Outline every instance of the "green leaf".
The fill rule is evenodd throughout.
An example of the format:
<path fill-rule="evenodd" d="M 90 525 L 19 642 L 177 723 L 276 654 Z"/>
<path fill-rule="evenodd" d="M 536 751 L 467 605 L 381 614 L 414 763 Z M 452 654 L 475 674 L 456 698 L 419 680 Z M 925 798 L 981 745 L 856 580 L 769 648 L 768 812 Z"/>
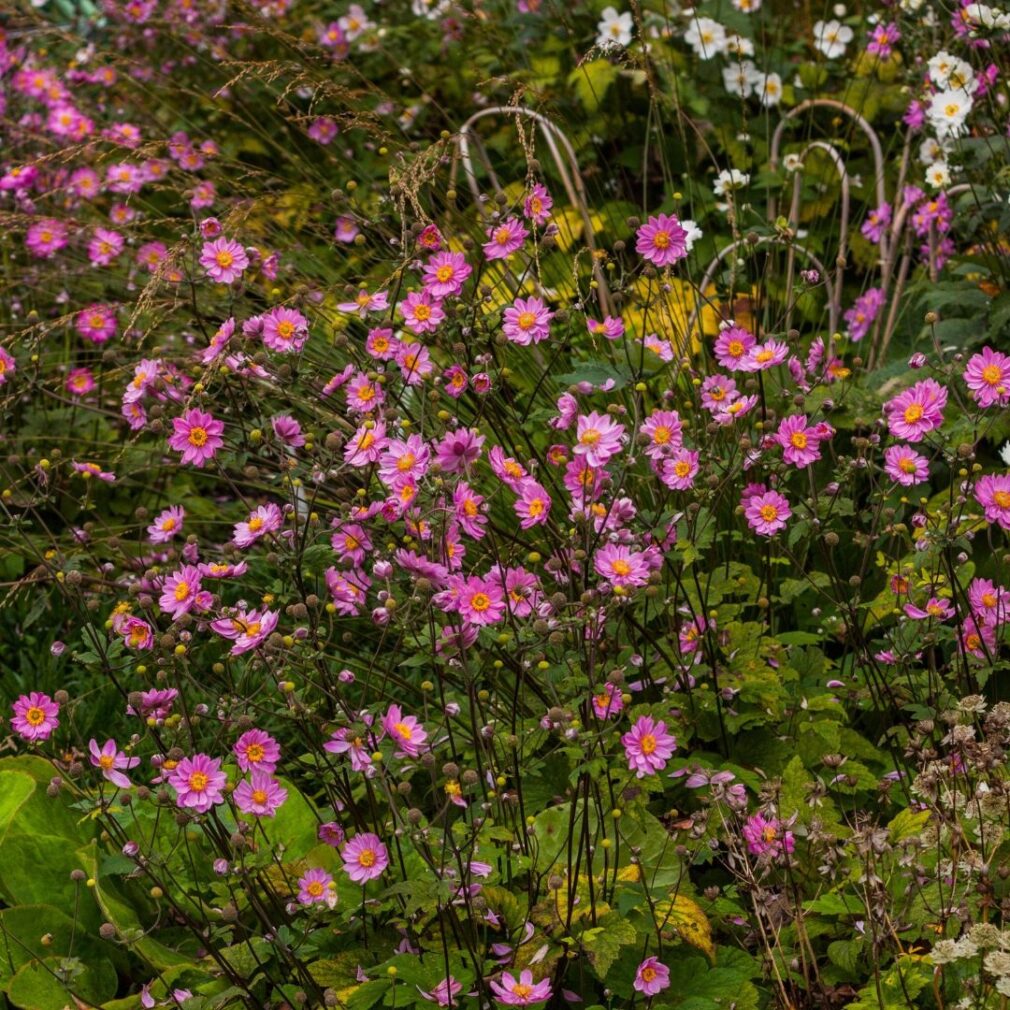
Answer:
<path fill-rule="evenodd" d="M 621 947 L 630 944 L 637 943 L 638 935 L 634 927 L 627 919 L 616 913 L 610 913 L 599 920 L 598 926 L 585 930 L 580 937 L 580 941 L 587 954 L 594 971 L 601 981 L 605 981 L 611 966 L 620 954 Z"/>
<path fill-rule="evenodd" d="M 609 87 L 619 77 L 619 68 L 605 59 L 598 59 L 581 65 L 571 72 L 567 83 L 573 87 L 578 98 L 588 113 L 596 112 Z"/>
<path fill-rule="evenodd" d="M 93 1005 L 99 1005 L 114 996 L 117 988 L 117 977 L 114 967 L 107 959 L 101 958 L 84 962 L 78 960 L 50 957 L 42 961 L 29 962 L 20 968 L 8 985 L 7 993 L 11 1003 L 23 1010 L 62 1010 L 73 1003 L 71 993 Z M 74 976 L 66 982 L 60 980 L 59 975 L 67 970 Z"/>

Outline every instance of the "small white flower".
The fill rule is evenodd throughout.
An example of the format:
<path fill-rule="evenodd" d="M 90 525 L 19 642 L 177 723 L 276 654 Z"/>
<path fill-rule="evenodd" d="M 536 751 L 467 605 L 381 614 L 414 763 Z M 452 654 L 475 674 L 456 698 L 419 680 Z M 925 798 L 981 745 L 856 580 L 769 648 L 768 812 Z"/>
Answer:
<path fill-rule="evenodd" d="M 845 17 L 847 10 L 846 5 L 841 3 L 836 3 L 833 8 L 832 12 L 835 18 L 840 18 Z"/>
<path fill-rule="evenodd" d="M 1010 440 L 1008 440 L 1000 449 L 999 451 L 1001 458 L 1006 466 L 1010 467 Z"/>
<path fill-rule="evenodd" d="M 927 116 L 939 139 L 958 136 L 965 130 L 965 121 L 972 107 L 972 100 L 964 90 L 942 90 L 932 96 L 927 112 Z"/>
<path fill-rule="evenodd" d="M 725 88 L 730 94 L 745 98 L 752 94 L 757 79 L 762 76 L 751 60 L 744 60 L 723 68 L 722 72 Z"/>
<path fill-rule="evenodd" d="M 793 152 L 784 156 L 783 161 L 783 166 L 787 172 L 795 172 L 803 167 L 802 159 L 798 153 Z"/>
<path fill-rule="evenodd" d="M 691 251 L 696 241 L 703 237 L 703 232 L 698 226 L 695 221 L 689 219 L 687 220 L 681 220 L 680 225 L 686 232 L 685 244 L 688 252 Z"/>
<path fill-rule="evenodd" d="M 942 161 L 936 161 L 927 169 L 926 176 L 927 183 L 934 189 L 942 189 L 950 185 L 951 179 L 950 173 L 947 164 Z"/>
<path fill-rule="evenodd" d="M 753 13 L 759 10 L 761 6 L 762 0 L 731 0 L 732 4 L 735 9 L 744 13 Z"/>
<path fill-rule="evenodd" d="M 730 192 L 746 187 L 750 181 L 750 175 L 736 169 L 722 170 L 716 178 L 713 188 L 715 196 L 722 196 Z"/>
<path fill-rule="evenodd" d="M 695 52 L 699 59 L 707 60 L 726 51 L 727 42 L 725 27 L 709 17 L 697 17 L 692 19 L 684 37 L 686 42 Z"/>
<path fill-rule="evenodd" d="M 782 98 L 782 84 L 780 76 L 776 73 L 770 73 L 762 76 L 760 80 L 756 82 L 755 88 L 762 105 L 766 107 L 778 105 Z"/>
<path fill-rule="evenodd" d="M 726 53 L 731 56 L 742 57 L 752 57 L 755 51 L 753 43 L 751 39 L 735 34 L 727 35 L 726 46 Z"/>
<path fill-rule="evenodd" d="M 944 152 L 942 147 L 936 139 L 932 137 L 927 137 L 920 143 L 918 156 L 920 162 L 924 165 L 928 166 L 939 160 L 943 160 Z"/>
<path fill-rule="evenodd" d="M 963 60 L 944 51 L 940 51 L 928 61 L 930 79 L 938 88 L 952 90 L 963 90 L 968 91 L 974 80 L 974 72 L 971 66 Z"/>
<path fill-rule="evenodd" d="M 815 48 L 829 59 L 841 57 L 854 36 L 852 29 L 836 20 L 832 20 L 827 22 L 819 21 L 815 23 L 813 31 Z"/>
<path fill-rule="evenodd" d="M 598 31 L 596 43 L 600 48 L 608 48 L 625 47 L 630 44 L 633 33 L 633 18 L 630 12 L 618 13 L 615 7 L 607 7 L 602 11 L 601 18 L 597 25 Z"/>

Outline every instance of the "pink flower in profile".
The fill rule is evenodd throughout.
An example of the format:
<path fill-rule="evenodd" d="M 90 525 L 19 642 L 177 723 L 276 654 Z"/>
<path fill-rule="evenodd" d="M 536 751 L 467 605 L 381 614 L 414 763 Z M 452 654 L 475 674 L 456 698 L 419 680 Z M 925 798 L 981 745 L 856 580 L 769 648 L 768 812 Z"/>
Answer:
<path fill-rule="evenodd" d="M 699 453 L 685 448 L 680 448 L 675 450 L 661 461 L 660 477 L 664 485 L 673 490 L 687 490 L 693 487 L 699 467 Z"/>
<path fill-rule="evenodd" d="M 964 379 L 975 401 L 984 408 L 997 404 L 1004 406 L 1010 403 L 1010 357 L 987 346 L 969 360 L 964 372 Z"/>
<path fill-rule="evenodd" d="M 78 333 L 85 339 L 96 344 L 104 343 L 116 333 L 116 312 L 111 306 L 96 303 L 89 306 L 78 313 L 75 318 L 75 327 Z"/>
<path fill-rule="evenodd" d="M 445 473 L 456 473 L 464 471 L 479 459 L 486 437 L 474 429 L 460 427 L 446 434 L 435 446 L 436 461 Z"/>
<path fill-rule="evenodd" d="M 289 415 L 279 415 L 271 418 L 271 426 L 276 437 L 286 445 L 295 448 L 303 447 L 306 443 L 306 439 L 303 433 L 299 422 Z"/>
<path fill-rule="evenodd" d="M 523 213 L 525 217 L 539 227 L 543 226 L 550 218 L 550 213 L 553 207 L 553 200 L 548 191 L 541 183 L 535 183 L 524 200 Z"/>
<path fill-rule="evenodd" d="M 423 334 L 435 331 L 445 318 L 445 314 L 440 302 L 427 290 L 420 292 L 410 292 L 398 305 L 398 309 L 404 320 L 405 325 L 415 334 Z"/>
<path fill-rule="evenodd" d="M 193 566 L 185 565 L 167 578 L 163 584 L 159 604 L 161 610 L 175 619 L 193 609 L 202 588 L 200 570 Z"/>
<path fill-rule="evenodd" d="M 891 445 L 884 451 L 884 471 L 895 482 L 903 486 L 911 486 L 924 481 L 928 478 L 928 463 L 927 459 L 907 445 Z"/>
<path fill-rule="evenodd" d="M 210 626 L 214 631 L 233 642 L 229 655 L 238 656 L 259 647 L 276 628 L 279 620 L 279 612 L 267 610 L 260 611 L 239 609 L 235 615 L 212 621 Z"/>
<path fill-rule="evenodd" d="M 233 796 L 236 805 L 241 812 L 260 817 L 274 817 L 278 809 L 287 799 L 287 790 L 266 771 L 254 771 L 249 780 L 242 780 L 234 791 Z"/>
<path fill-rule="evenodd" d="M 891 434 L 895 437 L 915 443 L 921 441 L 925 434 L 941 426 L 943 422 L 943 410 L 947 402 L 948 390 L 933 379 L 929 378 L 918 382 L 891 399 L 884 408 Z"/>
<path fill-rule="evenodd" d="M 623 320 L 618 317 L 605 316 L 602 321 L 587 317 L 587 327 L 590 334 L 600 336 L 612 341 L 618 340 L 625 332 Z"/>
<path fill-rule="evenodd" d="M 788 500 L 780 493 L 762 488 L 761 492 L 749 496 L 744 503 L 745 516 L 751 529 L 763 536 L 773 536 L 785 526 L 792 513 Z"/>
<path fill-rule="evenodd" d="M 783 449 L 783 458 L 786 463 L 803 468 L 821 459 L 820 440 L 817 429 L 808 426 L 807 415 L 790 415 L 782 420 L 774 438 Z"/>
<path fill-rule="evenodd" d="M 321 868 L 314 868 L 307 871 L 298 881 L 299 890 L 298 895 L 299 902 L 304 905 L 310 905 L 319 903 L 336 904 L 336 886 L 331 875 Z"/>
<path fill-rule="evenodd" d="M 167 509 L 163 510 L 147 528 L 148 538 L 153 543 L 167 543 L 182 532 L 185 516 L 185 509 L 181 506 L 171 506 Z"/>
<path fill-rule="evenodd" d="M 504 310 L 502 328 L 505 335 L 512 343 L 522 346 L 539 343 L 549 337 L 550 329 L 549 323 L 554 316 L 541 299 L 533 296 L 527 299 L 517 298 L 513 304 Z"/>
<path fill-rule="evenodd" d="M 460 294 L 466 280 L 472 272 L 472 268 L 466 261 L 464 254 L 457 252 L 444 251 L 434 254 L 424 267 L 422 280 L 424 288 L 435 299 L 439 300 Z"/>
<path fill-rule="evenodd" d="M 487 260 L 508 259 L 522 247 L 529 233 L 519 220 L 513 217 L 509 217 L 504 221 L 486 230 L 488 241 L 482 245 Z"/>
<path fill-rule="evenodd" d="M 221 237 L 211 242 L 207 242 L 202 246 L 200 262 L 208 275 L 215 283 L 230 284 L 239 279 L 249 264 L 248 256 L 244 248 L 236 241 Z"/>
<path fill-rule="evenodd" d="M 983 507 L 986 520 L 991 523 L 997 523 L 1004 529 L 1010 531 L 1010 475 L 986 475 L 977 482 L 974 491 L 975 500 Z"/>
<path fill-rule="evenodd" d="M 249 518 L 234 525 L 233 543 L 240 548 L 245 548 L 250 546 L 262 537 L 278 530 L 283 524 L 283 515 L 279 507 L 275 503 L 270 503 L 265 506 L 259 506 L 250 513 Z"/>
<path fill-rule="evenodd" d="M 670 975 L 668 967 L 663 964 L 654 956 L 649 956 L 639 964 L 633 984 L 634 989 L 646 996 L 653 997 L 670 986 Z"/>
<path fill-rule="evenodd" d="M 759 812 L 748 818 L 742 830 L 743 836 L 748 845 L 748 850 L 754 855 L 762 855 L 769 854 L 774 857 L 779 857 L 784 853 L 793 853 L 795 845 L 793 833 L 785 829 L 783 824 L 778 818 L 767 818 Z"/>
<path fill-rule="evenodd" d="M 338 303 L 338 311 L 356 314 L 364 320 L 369 312 L 381 312 L 388 308 L 388 291 L 380 291 L 371 293 L 366 289 L 362 288 L 358 292 L 353 301 Z"/>
<path fill-rule="evenodd" d="M 46 740 L 59 725 L 59 705 L 47 694 L 40 692 L 32 692 L 21 696 L 12 704 L 13 714 L 10 727 L 23 739 L 32 742 Z"/>
<path fill-rule="evenodd" d="M 509 972 L 502 972 L 501 983 L 491 979 L 489 985 L 498 1003 L 513 1006 L 528 1006 L 543 1002 L 551 998 L 552 990 L 549 978 L 542 979 L 534 984 L 532 970 L 526 969 L 521 972 L 518 980 Z"/>
<path fill-rule="evenodd" d="M 120 750 L 114 740 L 109 739 L 100 747 L 95 739 L 90 739 L 89 744 L 90 763 L 94 766 L 101 769 L 103 777 L 111 783 L 121 789 L 129 789 L 132 784 L 129 779 L 124 773 L 140 764 L 140 757 L 130 757 Z"/>
<path fill-rule="evenodd" d="M 352 882 L 363 884 L 380 876 L 389 864 L 389 859 L 386 847 L 378 836 L 373 833 L 363 833 L 356 836 L 344 845 L 341 854 L 343 861 L 343 869 Z"/>
<path fill-rule="evenodd" d="M 115 473 L 108 471 L 103 471 L 99 465 L 93 462 L 86 462 L 72 461 L 73 469 L 87 478 L 96 478 L 107 483 L 114 483 L 116 479 Z"/>
<path fill-rule="evenodd" d="M 177 804 L 180 808 L 193 810 L 199 813 L 206 813 L 215 805 L 221 804 L 224 800 L 224 788 L 227 782 L 227 774 L 221 770 L 221 759 L 211 759 L 207 754 L 198 753 L 191 758 L 183 758 L 167 777 L 168 784 L 177 792 Z"/>
<path fill-rule="evenodd" d="M 280 305 L 262 316 L 262 339 L 265 346 L 278 353 L 297 352 L 302 348 L 309 336 L 309 323 L 305 316 L 295 310 Z"/>
<path fill-rule="evenodd" d="M 428 734 L 424 728 L 414 716 L 404 716 L 399 705 L 393 704 L 389 708 L 382 720 L 382 725 L 389 737 L 394 743 L 397 756 L 414 758 L 418 757 L 425 748 L 428 738 Z"/>
<path fill-rule="evenodd" d="M 421 996 L 428 1001 L 434 1002 L 441 1007 L 450 1007 L 454 1005 L 456 996 L 462 991 L 462 985 L 451 975 L 441 981 L 429 992 L 423 991 L 418 987 Z"/>
<path fill-rule="evenodd" d="M 663 770 L 676 749 L 676 737 L 668 732 L 664 721 L 655 721 L 652 717 L 642 716 L 635 722 L 630 731 L 621 737 L 630 770 L 635 772 L 638 779 Z"/>
<path fill-rule="evenodd" d="M 221 436 L 225 425 L 209 413 L 193 408 L 186 411 L 184 415 L 173 419 L 173 432 L 168 441 L 169 447 L 175 451 L 182 453 L 182 464 L 190 463 L 201 469 L 207 461 L 212 459 L 218 449 L 224 444 Z"/>
<path fill-rule="evenodd" d="M 645 259 L 660 267 L 671 266 L 686 256 L 688 252 L 688 232 L 682 227 L 678 218 L 673 215 L 660 214 L 649 218 L 647 222 L 639 228 L 636 237 L 636 251 Z"/>
<path fill-rule="evenodd" d="M 599 414 L 594 411 L 587 415 L 580 415 L 577 420 L 576 431 L 576 443 L 573 449 L 574 455 L 583 456 L 588 464 L 593 467 L 602 467 L 621 450 L 624 440 L 625 430 L 624 426 L 614 421 L 609 415 Z"/>
<path fill-rule="evenodd" d="M 920 608 L 910 603 L 905 604 L 902 609 L 906 615 L 914 620 L 945 620 L 955 615 L 955 611 L 949 599 L 934 597 L 928 600 L 925 608 Z"/>
<path fill-rule="evenodd" d="M 747 370 L 745 364 L 749 354 L 756 344 L 756 338 L 751 332 L 741 326 L 733 325 L 722 330 L 716 340 L 714 347 L 714 352 L 719 365 L 731 371 Z"/>
<path fill-rule="evenodd" d="M 263 730 L 254 728 L 246 731 L 236 741 L 232 749 L 239 767 L 245 773 L 258 771 L 271 773 L 275 771 L 281 755 L 280 746 L 274 738 Z"/>

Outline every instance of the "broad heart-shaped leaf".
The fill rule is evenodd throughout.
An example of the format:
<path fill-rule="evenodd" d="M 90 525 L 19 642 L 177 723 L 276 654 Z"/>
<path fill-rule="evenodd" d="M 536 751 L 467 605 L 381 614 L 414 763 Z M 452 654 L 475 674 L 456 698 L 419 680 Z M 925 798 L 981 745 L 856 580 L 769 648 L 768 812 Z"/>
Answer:
<path fill-rule="evenodd" d="M 94 835 L 96 827 L 89 821 L 80 823 L 63 796 L 48 797 L 45 786 L 52 777 L 53 768 L 45 761 L 32 755 L 0 759 L 0 894 L 10 905 L 51 904 L 61 908 L 76 908 L 79 921 L 85 929 L 97 930 L 99 923 L 97 906 L 88 891 L 70 879 L 70 873 L 83 868 L 74 851 Z"/>
<path fill-rule="evenodd" d="M 667 899 L 656 902 L 654 909 L 657 926 L 665 932 L 672 931 L 685 942 L 703 952 L 714 964 L 716 956 L 711 934 L 711 927 L 709 921 L 697 903 L 683 895 L 672 892 Z"/>
<path fill-rule="evenodd" d="M 610 968 L 619 955 L 623 946 L 636 943 L 638 935 L 633 925 L 615 911 L 600 919 L 598 926 L 583 930 L 579 938 L 580 942 L 587 953 L 594 971 L 599 979 L 605 982 Z"/>
<path fill-rule="evenodd" d="M 34 960 L 75 956 L 89 962 L 102 960 L 112 955 L 112 948 L 94 934 L 85 932 L 64 912 L 50 905 L 37 904 L 17 906 L 0 911 L 0 988 L 6 987 L 13 975 L 24 965 Z"/>
<path fill-rule="evenodd" d="M 59 974 L 66 961 L 56 956 L 40 961 L 33 961 L 22 966 L 8 984 L 7 992 L 10 1002 L 23 1010 L 61 1010 L 75 1004 L 72 995 L 85 1002 L 97 1006 L 114 996 L 117 986 L 117 977 L 113 965 L 105 958 L 74 960 L 78 970 L 67 984 L 60 980 Z"/>
<path fill-rule="evenodd" d="M 142 935 L 144 931 L 140 920 L 135 910 L 119 891 L 115 877 L 100 877 L 96 843 L 92 843 L 78 851 L 77 855 L 89 876 L 95 880 L 95 886 L 91 889 L 104 918 L 122 933 L 135 935 L 130 948 L 136 954 L 146 959 L 152 967 L 161 971 L 195 965 L 194 959 L 185 954 L 172 949 L 149 936 Z"/>
<path fill-rule="evenodd" d="M 284 844 L 283 859 L 287 861 L 302 858 L 318 844 L 317 830 L 319 821 L 311 804 L 293 784 L 285 780 L 280 780 L 287 792 L 287 799 L 273 818 L 264 818 L 261 823 L 263 830 L 271 845 Z"/>

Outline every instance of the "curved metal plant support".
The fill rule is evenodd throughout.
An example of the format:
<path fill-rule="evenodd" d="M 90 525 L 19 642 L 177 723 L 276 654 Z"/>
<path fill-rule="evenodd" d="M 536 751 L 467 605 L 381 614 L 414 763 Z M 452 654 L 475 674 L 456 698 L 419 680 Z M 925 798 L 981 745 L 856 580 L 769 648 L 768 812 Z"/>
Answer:
<path fill-rule="evenodd" d="M 484 145 L 474 128 L 475 124 L 482 119 L 494 116 L 526 117 L 538 126 L 556 168 L 569 202 L 576 208 L 583 222 L 584 239 L 592 257 L 592 270 L 601 309 L 607 315 L 613 315 L 613 304 L 609 286 L 596 254 L 597 249 L 583 180 L 574 149 L 566 135 L 548 118 L 533 110 L 516 106 L 494 106 L 477 112 L 468 118 L 459 129 L 456 139 L 456 152 L 452 165 L 451 180 L 454 185 L 459 163 L 461 163 L 471 193 L 478 207 L 484 208 L 474 163 L 473 149 L 487 173 L 494 191 L 500 193 L 502 189 Z"/>
<path fill-rule="evenodd" d="M 778 236 L 761 236 L 755 244 L 745 238 L 739 239 L 721 250 L 708 266 L 698 289 L 702 298 L 723 261 L 739 248 L 744 246 L 752 248 L 762 245 L 786 245 L 791 255 L 799 254 L 812 264 L 820 273 L 823 278 L 829 302 L 829 326 L 832 336 L 837 329 L 838 315 L 835 285 L 821 260 L 813 253 L 803 246 Z M 701 298 L 692 311 L 688 324 L 688 336 L 695 332 L 701 312 Z M 829 353 L 831 341 L 829 337 L 828 347 Z M 698 336 L 703 336 L 698 327 Z"/>

